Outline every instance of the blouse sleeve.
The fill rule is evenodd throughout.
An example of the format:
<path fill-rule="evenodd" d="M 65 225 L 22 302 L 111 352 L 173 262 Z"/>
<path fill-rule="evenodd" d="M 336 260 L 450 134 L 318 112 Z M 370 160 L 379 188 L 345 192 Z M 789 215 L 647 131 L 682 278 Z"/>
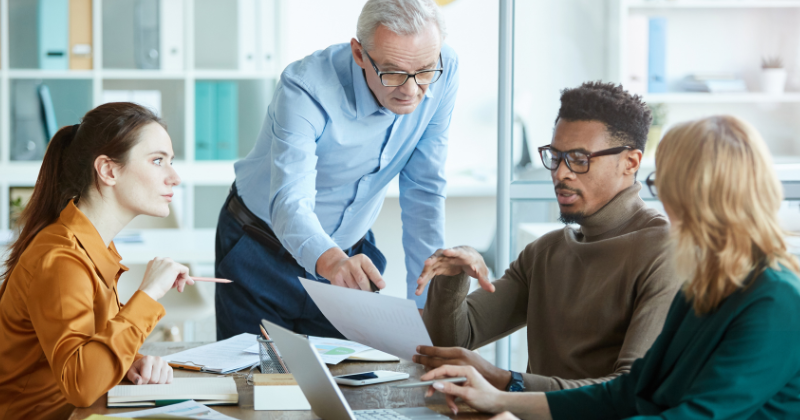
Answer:
<path fill-rule="evenodd" d="M 61 248 L 49 253 L 31 276 L 28 303 L 30 318 L 58 386 L 68 402 L 79 407 L 88 406 L 121 381 L 137 356 L 139 347 L 165 313 L 163 306 L 141 291 L 137 291 L 115 317 L 106 321 L 102 332 L 95 331 L 96 322 L 93 309 L 96 287 L 106 287 L 105 283 L 97 281 L 93 275 L 94 269 L 76 249 Z"/>

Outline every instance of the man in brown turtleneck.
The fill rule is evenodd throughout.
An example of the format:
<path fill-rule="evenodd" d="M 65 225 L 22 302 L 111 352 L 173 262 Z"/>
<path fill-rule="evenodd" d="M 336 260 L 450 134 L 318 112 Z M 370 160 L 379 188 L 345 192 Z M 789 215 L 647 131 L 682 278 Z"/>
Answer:
<path fill-rule="evenodd" d="M 497 388 L 510 391 L 548 391 L 571 388 L 607 381 L 629 371 L 632 362 L 646 353 L 661 330 L 670 305 L 680 286 L 667 252 L 668 224 L 666 217 L 646 207 L 638 194 L 642 185 L 635 181 L 651 120 L 651 113 L 639 97 L 630 95 L 619 86 L 597 82 L 563 91 L 552 142 L 539 149 L 544 165 L 550 169 L 563 223 L 580 225 L 578 230 L 569 227 L 548 233 L 527 246 L 498 281 L 488 282 L 486 265 L 474 248 L 462 247 L 441 250 L 428 259 L 418 282 L 420 291 L 431 281 L 423 318 L 435 347 L 420 346 L 414 361 L 433 368 L 446 364 L 471 364 Z M 501 370 L 467 349 L 475 349 L 527 326 L 529 362 L 526 374 Z M 478 279 L 482 288 L 468 295 L 469 275 Z"/>

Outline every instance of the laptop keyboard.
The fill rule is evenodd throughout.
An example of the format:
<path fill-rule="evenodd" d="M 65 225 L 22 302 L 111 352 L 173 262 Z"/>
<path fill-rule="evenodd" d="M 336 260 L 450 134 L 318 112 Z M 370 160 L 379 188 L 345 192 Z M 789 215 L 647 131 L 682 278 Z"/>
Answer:
<path fill-rule="evenodd" d="M 400 414 L 390 409 L 378 409 L 376 410 L 357 410 L 353 412 L 357 420 L 409 420 L 410 418 L 406 416 Z"/>

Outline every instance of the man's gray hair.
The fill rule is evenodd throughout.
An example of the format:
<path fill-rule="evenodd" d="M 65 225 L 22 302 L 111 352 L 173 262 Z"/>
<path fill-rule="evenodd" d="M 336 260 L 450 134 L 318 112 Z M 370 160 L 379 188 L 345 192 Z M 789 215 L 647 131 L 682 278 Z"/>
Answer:
<path fill-rule="evenodd" d="M 440 33 L 440 39 L 444 40 L 446 35 L 444 19 L 440 10 L 433 0 L 368 0 L 364 6 L 357 22 L 357 38 L 364 48 L 370 51 L 373 47 L 373 39 L 375 32 L 380 25 L 384 25 L 389 30 L 399 35 L 415 35 L 421 33 L 427 26 L 431 22 L 435 23 Z"/>

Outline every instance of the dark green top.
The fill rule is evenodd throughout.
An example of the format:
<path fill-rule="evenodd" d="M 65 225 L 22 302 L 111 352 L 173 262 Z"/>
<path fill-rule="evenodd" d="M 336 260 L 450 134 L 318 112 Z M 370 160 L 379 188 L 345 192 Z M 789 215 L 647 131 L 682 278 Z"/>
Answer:
<path fill-rule="evenodd" d="M 779 419 L 800 418 L 800 278 L 784 267 L 780 270 L 767 268 L 745 288 L 732 294 L 714 312 L 698 317 L 682 291 L 677 295 L 671 306 L 662 332 L 646 355 L 634 362 L 630 372 L 606 383 L 569 390 L 551 392 L 546 395 L 554 420 L 569 419 L 682 419 Z"/>

